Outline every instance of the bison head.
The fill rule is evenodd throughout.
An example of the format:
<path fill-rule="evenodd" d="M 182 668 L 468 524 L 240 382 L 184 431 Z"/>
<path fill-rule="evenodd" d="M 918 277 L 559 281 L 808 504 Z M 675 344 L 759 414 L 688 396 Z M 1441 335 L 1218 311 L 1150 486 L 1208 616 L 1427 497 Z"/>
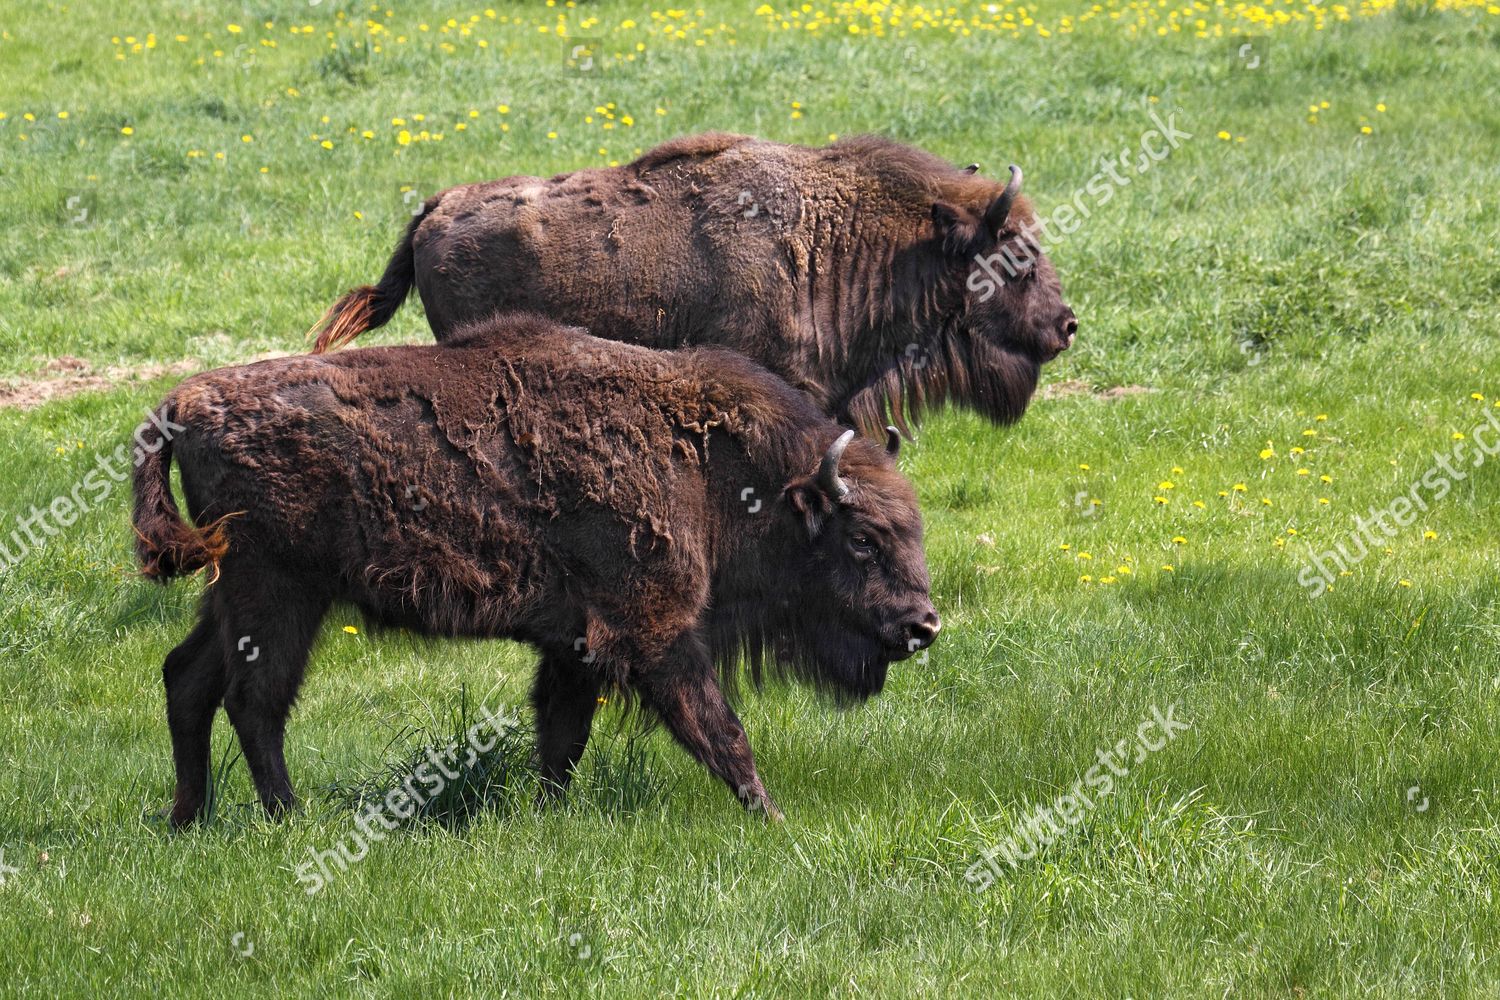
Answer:
<path fill-rule="evenodd" d="M 978 213 L 940 201 L 933 205 L 933 221 L 943 249 L 965 272 L 962 325 L 993 346 L 1043 363 L 1052 359 L 1072 345 L 1078 325 L 1073 311 L 1064 303 L 1057 274 L 1034 236 L 1039 227 L 1026 202 L 1017 202 L 1023 179 L 1021 168 L 1012 164 L 1008 184 Z"/>
<path fill-rule="evenodd" d="M 886 450 L 866 440 L 853 441 L 854 431 L 847 431 L 829 446 L 816 472 L 788 483 L 783 494 L 801 549 L 786 606 L 793 618 L 791 650 L 784 645 L 778 655 L 795 657 L 797 669 L 823 687 L 860 699 L 881 691 L 890 662 L 906 659 L 933 642 L 941 624 L 931 601 L 920 516 L 912 486 L 895 468 L 894 456 L 901 438 L 891 428 Z"/>
<path fill-rule="evenodd" d="M 893 340 L 886 338 L 880 350 L 897 352 L 872 375 L 849 389 L 837 409 L 840 415 L 874 438 L 888 417 L 906 430 L 906 420 L 949 399 L 977 410 L 996 423 L 1011 423 L 1022 416 L 1035 390 L 1042 366 L 1072 345 L 1078 324 L 1073 311 L 1064 303 L 1058 277 L 1036 238 L 1038 225 L 1028 204 L 1020 198 L 1021 170 L 1012 165 L 1010 181 L 1000 190 L 973 175 L 974 167 L 937 189 L 938 199 L 928 203 L 932 227 L 893 260 Z"/>

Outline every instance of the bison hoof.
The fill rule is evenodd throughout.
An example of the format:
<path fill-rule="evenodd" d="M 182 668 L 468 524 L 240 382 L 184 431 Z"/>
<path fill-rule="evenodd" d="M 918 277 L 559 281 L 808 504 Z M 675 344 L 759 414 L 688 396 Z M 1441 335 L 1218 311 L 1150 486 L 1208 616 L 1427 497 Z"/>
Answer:
<path fill-rule="evenodd" d="M 744 803 L 747 811 L 761 814 L 767 823 L 777 823 L 784 822 L 784 815 L 775 802 L 768 797 L 763 797 Z"/>

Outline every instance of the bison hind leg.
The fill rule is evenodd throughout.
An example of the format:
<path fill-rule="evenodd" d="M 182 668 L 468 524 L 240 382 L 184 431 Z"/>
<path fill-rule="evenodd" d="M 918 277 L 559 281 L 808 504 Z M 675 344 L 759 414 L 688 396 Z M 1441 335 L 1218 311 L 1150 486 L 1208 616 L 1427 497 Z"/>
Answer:
<path fill-rule="evenodd" d="M 219 638 L 219 624 L 211 608 L 210 601 L 205 599 L 198 622 L 188 637 L 168 654 L 163 665 L 163 679 L 166 690 L 167 711 L 176 777 L 176 788 L 170 814 L 171 826 L 181 829 L 200 818 L 206 806 L 209 776 L 212 724 L 226 685 L 225 661 Z"/>
<path fill-rule="evenodd" d="M 266 568 L 227 567 L 216 589 L 217 613 L 223 624 L 220 631 L 228 676 L 223 705 L 236 732 L 263 808 L 272 817 L 279 816 L 296 803 L 284 755 L 285 726 L 302 682 L 312 645 L 332 598 L 310 590 L 295 579 Z"/>

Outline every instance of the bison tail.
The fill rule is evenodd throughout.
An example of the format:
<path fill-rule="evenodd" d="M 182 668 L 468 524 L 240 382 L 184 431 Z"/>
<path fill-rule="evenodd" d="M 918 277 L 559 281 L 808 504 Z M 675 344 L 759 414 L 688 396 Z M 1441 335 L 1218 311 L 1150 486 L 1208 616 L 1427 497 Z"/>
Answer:
<path fill-rule="evenodd" d="M 142 445 L 134 475 L 133 526 L 137 537 L 136 552 L 144 575 L 161 582 L 211 566 L 215 569 L 229 547 L 224 524 L 232 515 L 228 515 L 201 529 L 185 522 L 179 512 L 171 487 L 172 440 L 170 434 L 153 426 L 141 436 L 145 437 L 155 430 L 157 440 Z M 170 400 L 159 410 L 166 426 L 171 426 L 176 413 Z"/>
<path fill-rule="evenodd" d="M 335 302 L 307 335 L 315 338 L 313 353 L 323 353 L 346 345 L 365 332 L 386 324 L 410 294 L 415 279 L 413 245 L 415 232 L 435 200 L 431 200 L 411 221 L 378 283 L 352 289 Z"/>

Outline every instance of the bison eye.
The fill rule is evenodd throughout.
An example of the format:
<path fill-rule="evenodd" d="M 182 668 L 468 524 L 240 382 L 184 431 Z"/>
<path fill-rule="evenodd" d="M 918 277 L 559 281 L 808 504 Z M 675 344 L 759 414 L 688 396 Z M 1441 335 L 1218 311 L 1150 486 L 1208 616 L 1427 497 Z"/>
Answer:
<path fill-rule="evenodd" d="M 872 554 L 875 550 L 876 546 L 870 536 L 862 532 L 853 532 L 849 539 L 851 547 L 856 554 L 865 555 Z"/>

